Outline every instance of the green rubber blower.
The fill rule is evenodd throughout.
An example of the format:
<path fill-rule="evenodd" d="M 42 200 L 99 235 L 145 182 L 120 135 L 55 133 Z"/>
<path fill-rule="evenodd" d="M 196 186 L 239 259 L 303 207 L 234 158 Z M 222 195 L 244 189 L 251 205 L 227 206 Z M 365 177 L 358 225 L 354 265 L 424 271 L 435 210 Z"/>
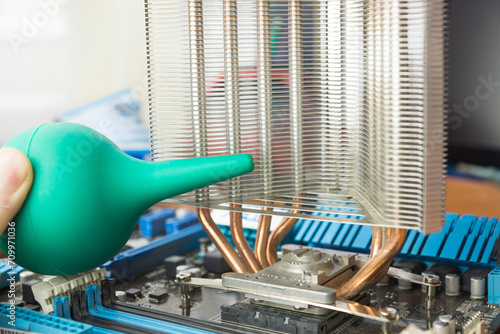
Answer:
<path fill-rule="evenodd" d="M 34 178 L 31 190 L 23 206 L 15 218 L 15 262 L 26 269 L 42 274 L 53 275 L 75 274 L 96 268 L 117 254 L 128 240 L 140 215 L 151 206 L 162 200 L 253 171 L 253 158 L 246 154 L 157 162 L 142 161 L 126 155 L 110 140 L 98 132 L 82 125 L 71 123 L 50 123 L 22 132 L 4 145 L 15 148 L 26 154 L 33 166 Z M 7 254 L 7 232 L 0 235 L 0 248 Z"/>

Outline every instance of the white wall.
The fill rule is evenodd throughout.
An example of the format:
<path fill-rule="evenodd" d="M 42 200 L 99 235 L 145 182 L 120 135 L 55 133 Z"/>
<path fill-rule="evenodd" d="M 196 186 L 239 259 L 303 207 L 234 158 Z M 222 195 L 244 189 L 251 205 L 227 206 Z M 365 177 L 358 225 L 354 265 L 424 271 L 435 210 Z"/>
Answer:
<path fill-rule="evenodd" d="M 53 120 L 61 113 L 126 87 L 134 87 L 138 94 L 145 99 L 145 76 L 146 78 L 144 12 L 143 0 L 35 0 L 3 0 L 0 5 L 0 145 L 22 130 Z"/>

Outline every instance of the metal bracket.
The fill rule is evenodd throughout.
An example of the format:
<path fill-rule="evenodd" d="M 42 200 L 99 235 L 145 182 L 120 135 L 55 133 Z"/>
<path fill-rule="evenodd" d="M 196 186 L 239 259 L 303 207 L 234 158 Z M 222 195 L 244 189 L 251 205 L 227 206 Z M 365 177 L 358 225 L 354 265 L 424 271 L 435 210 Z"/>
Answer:
<path fill-rule="evenodd" d="M 343 272 L 354 264 L 354 255 L 349 255 L 327 254 L 321 250 L 309 248 L 301 248 L 290 251 L 284 254 L 281 261 L 256 273 L 249 273 L 245 274 L 237 273 L 226 273 L 222 275 L 222 284 L 227 287 L 238 288 L 254 292 L 262 292 L 286 297 L 292 295 L 301 300 L 306 301 L 314 301 L 329 304 L 334 304 L 336 297 L 336 293 L 335 289 L 322 285 Z"/>
<path fill-rule="evenodd" d="M 387 273 L 388 276 L 395 278 L 430 287 L 439 287 L 442 283 L 439 281 L 426 281 L 425 276 L 408 272 L 403 270 L 392 267 L 390 267 Z M 368 261 L 360 259 L 355 260 L 355 265 L 360 268 L 364 266 Z"/>
<path fill-rule="evenodd" d="M 190 281 L 182 283 L 183 284 L 206 287 L 224 290 L 234 291 L 246 294 L 260 297 L 266 299 L 279 300 L 286 304 L 290 302 L 295 303 L 298 305 L 306 304 L 312 306 L 333 310 L 365 318 L 387 323 L 393 322 L 397 320 L 386 316 L 384 309 L 377 309 L 354 302 L 344 300 L 336 299 L 335 303 L 331 304 L 306 300 L 290 296 L 275 295 L 268 292 L 247 290 L 239 288 L 224 286 L 221 279 L 209 279 L 192 277 Z"/>

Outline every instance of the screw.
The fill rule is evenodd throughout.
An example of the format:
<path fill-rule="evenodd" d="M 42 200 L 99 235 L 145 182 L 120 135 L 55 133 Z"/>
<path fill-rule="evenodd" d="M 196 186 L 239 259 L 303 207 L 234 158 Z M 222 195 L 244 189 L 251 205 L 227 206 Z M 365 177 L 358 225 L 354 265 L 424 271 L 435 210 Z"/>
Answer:
<path fill-rule="evenodd" d="M 426 270 L 421 273 L 421 275 L 424 277 L 430 275 L 435 275 L 437 274 L 433 271 Z M 428 294 L 427 293 L 427 286 L 425 285 L 421 285 L 421 289 L 422 293 Z"/>
<path fill-rule="evenodd" d="M 191 301 L 189 291 L 189 285 L 185 284 L 187 282 L 191 281 L 191 274 L 186 272 L 182 272 L 176 275 L 176 281 L 179 285 L 179 289 L 181 296 L 181 307 L 183 311 L 183 315 L 188 316 L 190 315 Z"/>
<path fill-rule="evenodd" d="M 386 322 L 383 322 L 382 326 L 383 334 L 387 334 L 392 332 L 392 322 L 396 320 L 397 320 L 397 310 L 391 307 L 387 307 L 380 309 L 380 315 L 384 318 L 390 321 Z"/>
<path fill-rule="evenodd" d="M 425 307 L 428 313 L 429 312 L 434 308 L 435 297 L 436 291 L 436 286 L 428 286 L 427 293 L 427 295 Z M 424 282 L 426 283 L 435 284 L 439 284 L 440 280 L 439 281 L 439 276 L 435 275 L 425 275 L 424 278 Z"/>
<path fill-rule="evenodd" d="M 207 252 L 208 254 L 208 246 L 209 246 L 211 242 L 209 238 L 203 237 L 201 238 L 199 238 L 198 241 L 200 245 L 200 251 L 204 256 Z"/>
<path fill-rule="evenodd" d="M 184 271 L 185 272 L 178 273 L 176 276 L 176 282 L 179 283 L 187 282 L 191 281 L 191 273 Z"/>

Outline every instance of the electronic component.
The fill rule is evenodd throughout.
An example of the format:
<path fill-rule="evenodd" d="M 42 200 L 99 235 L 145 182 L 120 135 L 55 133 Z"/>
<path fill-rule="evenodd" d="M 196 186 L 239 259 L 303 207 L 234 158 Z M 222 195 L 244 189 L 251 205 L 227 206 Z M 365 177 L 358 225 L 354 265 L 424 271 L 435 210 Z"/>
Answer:
<path fill-rule="evenodd" d="M 222 255 L 217 249 L 213 251 L 205 254 L 203 258 L 203 264 L 206 270 L 210 272 L 220 274 L 231 271 L 231 269 Z"/>
<path fill-rule="evenodd" d="M 102 306 L 100 288 L 99 286 L 88 286 L 86 289 L 86 297 L 88 301 L 88 313 L 92 316 L 101 319 L 108 319 L 121 322 L 130 325 L 138 327 L 144 330 L 150 330 L 163 333 L 182 334 L 188 331 L 199 334 L 209 334 L 213 333 L 207 330 L 197 329 L 199 330 L 191 329 L 186 326 L 155 319 L 115 310 L 107 308 Z"/>
<path fill-rule="evenodd" d="M 406 280 L 400 279 L 398 281 L 398 288 L 401 290 L 408 290 L 412 289 L 412 282 Z M 410 268 L 405 267 L 400 269 L 404 270 L 403 271 L 411 273 L 412 272 Z"/>
<path fill-rule="evenodd" d="M 488 275 L 487 281 L 488 297 L 488 302 L 494 304 L 500 304 L 500 267 L 496 267 L 495 269 L 491 271 Z"/>
<path fill-rule="evenodd" d="M 330 314 L 323 315 L 307 314 L 276 308 L 257 305 L 250 303 L 238 303 L 230 306 L 224 304 L 221 308 L 221 319 L 227 321 L 244 324 L 252 326 L 274 330 L 283 333 L 312 333 L 325 334 L 329 332 L 347 316 L 339 312 L 333 316 Z"/>
<path fill-rule="evenodd" d="M 435 320 L 432 325 L 432 329 L 434 330 L 435 334 L 451 334 L 450 328 L 449 324 L 440 320 Z"/>
<path fill-rule="evenodd" d="M 165 224 L 166 220 L 175 216 L 175 210 L 169 209 L 162 209 L 160 210 L 151 212 L 143 215 L 139 218 L 138 223 L 140 232 L 142 236 L 148 238 L 152 238 L 155 236 L 165 234 L 166 230 Z"/>
<path fill-rule="evenodd" d="M 182 265 L 186 264 L 185 256 L 173 255 L 164 259 L 164 261 L 166 276 L 174 278 L 176 276 L 177 272 L 177 268 Z"/>
<path fill-rule="evenodd" d="M 451 297 L 458 296 L 460 293 L 460 275 L 455 273 L 450 273 L 445 276 L 445 287 L 446 295 Z"/>
<path fill-rule="evenodd" d="M 440 321 L 449 325 L 449 332 L 452 334 L 454 334 L 456 331 L 456 324 L 455 317 L 451 314 L 443 314 L 438 317 L 439 321 Z"/>
<path fill-rule="evenodd" d="M 30 271 L 24 271 L 19 274 L 20 282 L 22 283 L 28 281 L 29 281 L 36 278 L 36 274 Z"/>
<path fill-rule="evenodd" d="M 500 315 L 498 315 L 493 319 L 494 320 L 490 322 L 489 326 L 491 331 L 495 333 L 500 326 Z"/>
<path fill-rule="evenodd" d="M 142 297 L 142 290 L 135 288 L 131 288 L 125 291 L 125 293 L 126 297 L 132 299 L 136 299 L 140 297 Z"/>
<path fill-rule="evenodd" d="M 401 269 L 407 272 L 419 274 L 422 273 L 422 275 L 424 275 L 425 267 L 426 267 L 424 263 L 422 262 L 410 260 L 401 260 L 393 264 L 393 267 L 396 268 Z M 412 288 L 412 283 L 406 280 L 398 280 L 398 288 L 401 290 L 408 290 Z M 427 286 L 421 286 L 424 290 Z"/>
<path fill-rule="evenodd" d="M 54 312 L 54 307 L 53 302 L 55 298 L 62 296 L 69 296 L 72 291 L 83 289 L 90 284 L 99 284 L 101 281 L 107 274 L 106 269 L 97 269 L 78 275 L 72 275 L 58 276 L 48 280 L 36 284 L 31 287 L 35 299 L 40 305 L 44 313 L 50 313 Z"/>
<path fill-rule="evenodd" d="M 117 299 L 118 300 L 124 302 L 126 302 L 127 298 L 127 296 L 125 292 L 126 291 L 116 291 L 115 295 Z"/>
<path fill-rule="evenodd" d="M 471 299 L 481 299 L 485 298 L 486 294 L 486 281 L 484 277 L 480 277 L 472 276 L 470 280 L 470 293 Z"/>
<path fill-rule="evenodd" d="M 204 238 L 200 238 L 198 241 L 200 245 L 200 253 L 203 257 L 208 251 L 208 248 L 211 243 L 210 239 L 206 237 L 202 237 Z"/>
<path fill-rule="evenodd" d="M 199 224 L 199 220 L 197 215 L 196 212 L 187 212 L 181 217 L 170 218 L 165 221 L 165 230 L 167 234 L 170 234 L 175 233 L 183 229 L 196 224 Z"/>
<path fill-rule="evenodd" d="M 459 274 L 460 272 L 459 268 L 458 267 L 444 264 L 433 264 L 426 270 L 434 272 L 437 276 L 438 275 L 441 281 L 442 282 L 446 282 L 446 275 L 451 274 Z"/>
<path fill-rule="evenodd" d="M 485 329 L 485 324 L 481 317 L 481 314 L 482 313 L 478 312 L 472 316 L 469 321 L 462 326 L 462 333 L 465 334 L 484 333 Z"/>
<path fill-rule="evenodd" d="M 407 268 L 409 272 L 420 274 L 424 272 L 426 267 L 425 263 L 418 261 L 411 260 L 407 260 L 403 259 L 394 263 L 392 266 L 396 268 L 402 269 Z"/>
<path fill-rule="evenodd" d="M 33 280 L 26 281 L 21 283 L 22 291 L 22 296 L 23 300 L 27 303 L 33 304 L 37 304 L 32 287 L 37 284 L 41 282 L 41 280 L 37 279 L 31 279 Z"/>
<path fill-rule="evenodd" d="M 488 275 L 492 270 L 493 269 L 481 268 L 477 268 L 471 267 L 469 268 L 463 272 L 462 277 L 462 284 L 461 289 L 466 292 L 471 292 L 471 279 L 474 277 L 482 278 L 486 279 Z"/>
<path fill-rule="evenodd" d="M 148 269 L 163 262 L 165 256 L 177 254 L 182 254 L 190 251 L 198 247 L 197 241 L 199 237 L 206 235 L 203 229 L 200 225 L 192 225 L 176 233 L 167 235 L 154 240 L 150 243 L 141 247 L 128 250 L 120 253 L 104 264 L 102 266 L 108 270 L 111 277 L 118 279 L 122 279 L 132 277 L 140 272 Z"/>
<path fill-rule="evenodd" d="M 149 293 L 148 297 L 150 302 L 158 304 L 165 302 L 169 296 L 166 289 L 157 289 Z"/>
<path fill-rule="evenodd" d="M 92 334 L 92 326 L 87 325 L 79 322 L 67 319 L 63 319 L 52 315 L 48 315 L 14 306 L 10 309 L 10 305 L 4 303 L 0 303 L 0 327 L 7 328 L 11 330 L 19 330 L 33 332 L 43 334 L 63 334 L 67 333 L 82 334 Z M 12 317 L 9 315 L 15 315 Z"/>
<path fill-rule="evenodd" d="M 15 282 L 18 282 L 20 279 L 20 275 L 24 270 L 25 269 L 15 264 L 12 264 L 12 266 L 8 263 L 6 259 L 0 259 L 0 289 L 3 289 L 9 286 L 11 281 L 7 279 L 13 277 Z"/>

